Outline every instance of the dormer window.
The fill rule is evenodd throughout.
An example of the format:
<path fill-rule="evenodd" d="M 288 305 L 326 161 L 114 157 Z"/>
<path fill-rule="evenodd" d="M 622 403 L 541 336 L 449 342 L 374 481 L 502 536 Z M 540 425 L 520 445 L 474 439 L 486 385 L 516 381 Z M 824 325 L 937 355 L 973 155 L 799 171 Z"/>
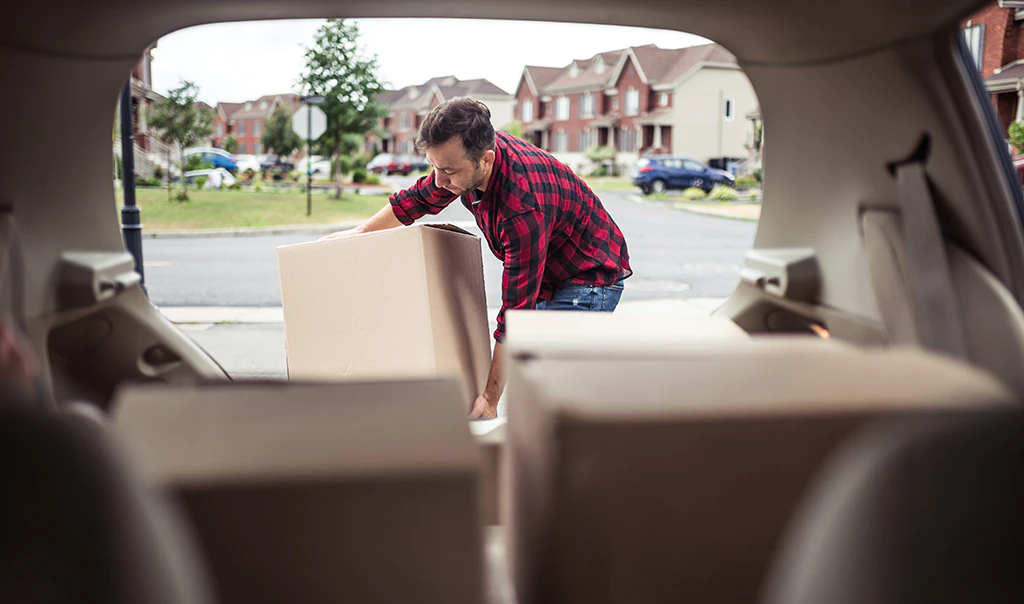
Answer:
<path fill-rule="evenodd" d="M 575 62 L 573 62 L 570 67 L 570 71 L 569 73 L 571 78 L 575 78 L 579 76 L 580 70 L 578 64 Z"/>
<path fill-rule="evenodd" d="M 595 62 L 595 68 L 598 74 L 603 74 L 607 67 L 603 59 L 599 55 Z"/>
<path fill-rule="evenodd" d="M 252 106 L 252 103 L 247 101 L 245 104 L 245 110 L 251 110 Z"/>

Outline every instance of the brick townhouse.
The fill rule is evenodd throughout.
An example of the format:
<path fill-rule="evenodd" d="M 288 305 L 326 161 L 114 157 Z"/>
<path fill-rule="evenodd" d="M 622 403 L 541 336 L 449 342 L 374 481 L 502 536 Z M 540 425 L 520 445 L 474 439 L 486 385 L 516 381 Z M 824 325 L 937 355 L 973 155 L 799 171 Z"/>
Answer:
<path fill-rule="evenodd" d="M 513 119 L 512 112 L 513 96 L 485 79 L 461 80 L 453 76 L 434 77 L 420 85 L 409 86 L 381 95 L 380 100 L 388 107 L 388 115 L 379 121 L 380 136 L 370 136 L 367 140 L 368 150 L 372 151 L 376 145 L 376 151 L 399 154 L 415 154 L 414 143 L 420 125 L 430 110 L 446 100 L 455 97 L 468 97 L 476 99 L 487 105 L 491 112 L 491 120 L 496 129 L 505 128 Z"/>
<path fill-rule="evenodd" d="M 617 162 L 623 167 L 631 166 L 642 154 L 662 153 L 688 156 L 703 161 L 724 162 L 746 158 L 749 133 L 745 115 L 758 107 L 754 91 L 732 54 L 714 43 L 678 49 L 661 49 L 653 44 L 600 53 L 586 60 L 576 60 L 561 68 L 525 66 L 516 91 L 515 118 L 522 122 L 524 137 L 578 170 L 589 164 L 584 152 L 595 146 L 613 146 L 619 151 Z"/>
<path fill-rule="evenodd" d="M 1024 119 L 1024 34 L 1021 29 L 1024 18 L 1024 1 L 998 1 L 980 10 L 962 23 L 965 40 L 984 81 L 1004 132 L 1012 122 Z"/>
<path fill-rule="evenodd" d="M 262 135 L 268 121 L 277 107 L 283 105 L 293 114 L 302 104 L 294 100 L 294 94 L 286 93 L 263 96 L 253 101 L 247 101 L 238 103 L 222 102 L 217 103 L 213 122 L 212 146 L 223 147 L 225 141 L 229 135 L 234 135 L 238 143 L 237 153 L 259 155 L 265 153 L 261 140 Z"/>

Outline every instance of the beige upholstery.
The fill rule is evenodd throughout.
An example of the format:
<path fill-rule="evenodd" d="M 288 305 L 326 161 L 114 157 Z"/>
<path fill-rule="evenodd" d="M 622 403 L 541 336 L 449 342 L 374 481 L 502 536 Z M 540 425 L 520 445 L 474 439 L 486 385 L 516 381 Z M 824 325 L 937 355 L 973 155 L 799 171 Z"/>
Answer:
<path fill-rule="evenodd" d="M 967 341 L 968 360 L 991 372 L 1020 393 L 1024 392 L 1024 314 L 1004 285 L 984 266 L 956 245 L 947 242 L 947 252 L 953 284 L 959 298 L 960 308 L 969 310 L 961 314 Z M 890 210 L 867 210 L 862 215 L 863 240 L 879 311 L 884 322 L 892 345 L 918 347 L 920 340 L 914 308 L 905 273 L 908 269 L 899 214 Z"/>

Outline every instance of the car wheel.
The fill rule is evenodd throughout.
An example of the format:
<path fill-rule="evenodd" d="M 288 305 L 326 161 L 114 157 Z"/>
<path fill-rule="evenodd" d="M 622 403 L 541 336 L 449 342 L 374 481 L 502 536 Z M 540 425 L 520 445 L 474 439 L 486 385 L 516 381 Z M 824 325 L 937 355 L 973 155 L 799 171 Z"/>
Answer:
<path fill-rule="evenodd" d="M 650 187 L 653 192 L 660 194 L 665 192 L 666 188 L 666 182 L 661 179 L 656 179 L 651 182 Z"/>
<path fill-rule="evenodd" d="M 695 188 L 699 188 L 707 192 L 710 190 L 707 186 L 705 186 L 704 180 L 700 178 L 696 178 L 691 182 L 691 187 Z"/>
<path fill-rule="evenodd" d="M 648 195 L 651 194 L 651 189 L 650 187 L 646 185 L 641 185 L 643 186 L 640 186 L 641 191 L 644 195 Z"/>

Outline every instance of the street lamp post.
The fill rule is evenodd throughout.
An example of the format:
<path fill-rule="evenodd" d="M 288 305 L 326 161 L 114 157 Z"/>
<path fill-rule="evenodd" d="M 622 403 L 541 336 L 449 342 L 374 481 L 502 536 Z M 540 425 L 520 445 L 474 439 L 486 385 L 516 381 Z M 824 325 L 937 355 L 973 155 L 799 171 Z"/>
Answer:
<path fill-rule="evenodd" d="M 140 275 L 142 291 L 146 293 L 143 260 L 141 232 L 143 227 L 140 215 L 142 210 L 137 206 L 135 195 L 133 119 L 131 89 L 131 79 L 130 75 L 121 93 L 120 106 L 121 139 L 122 147 L 122 180 L 124 196 L 124 203 L 121 210 L 122 233 L 126 248 L 134 259 L 136 272 Z"/>

